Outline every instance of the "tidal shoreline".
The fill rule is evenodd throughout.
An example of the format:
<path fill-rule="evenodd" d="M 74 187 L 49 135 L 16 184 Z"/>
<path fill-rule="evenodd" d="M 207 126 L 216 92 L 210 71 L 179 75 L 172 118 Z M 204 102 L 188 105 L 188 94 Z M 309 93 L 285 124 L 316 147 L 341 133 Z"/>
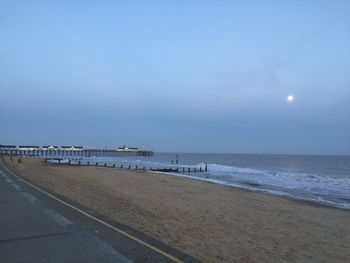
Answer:
<path fill-rule="evenodd" d="M 328 204 L 302 198 L 299 198 L 295 196 L 284 194 L 278 194 L 272 193 L 267 190 L 262 190 L 264 189 L 259 190 L 257 189 L 240 186 L 241 185 L 228 184 L 224 182 L 218 182 L 218 180 L 214 180 L 206 179 L 179 173 L 175 173 L 159 172 L 148 171 L 148 172 L 158 174 L 170 176 L 174 176 L 191 180 L 199 181 L 221 186 L 229 189 L 245 191 L 253 193 L 258 193 L 266 195 L 270 195 L 278 197 L 308 205 L 319 207 L 329 208 L 334 209 L 338 209 L 344 211 L 346 211 L 350 213 L 350 209 L 348 208 L 340 207 L 333 204 Z"/>

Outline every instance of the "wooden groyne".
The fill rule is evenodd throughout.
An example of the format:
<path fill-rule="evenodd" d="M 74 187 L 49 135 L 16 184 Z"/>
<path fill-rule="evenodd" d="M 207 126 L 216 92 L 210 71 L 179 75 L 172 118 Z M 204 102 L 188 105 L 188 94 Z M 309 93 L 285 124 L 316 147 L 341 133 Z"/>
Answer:
<path fill-rule="evenodd" d="M 131 165 L 125 165 L 109 164 L 106 162 L 97 162 L 91 161 L 85 162 L 85 163 L 79 160 L 66 160 L 58 158 L 47 158 L 46 157 L 45 162 L 49 162 L 53 164 L 62 165 L 86 166 L 97 166 L 102 167 L 115 168 L 133 170 L 139 170 L 155 172 L 178 173 L 199 173 L 206 172 L 208 171 L 207 167 L 208 166 L 196 168 L 198 167 L 176 167 L 164 168 L 166 167 L 158 168 L 146 168 L 145 166 Z"/>

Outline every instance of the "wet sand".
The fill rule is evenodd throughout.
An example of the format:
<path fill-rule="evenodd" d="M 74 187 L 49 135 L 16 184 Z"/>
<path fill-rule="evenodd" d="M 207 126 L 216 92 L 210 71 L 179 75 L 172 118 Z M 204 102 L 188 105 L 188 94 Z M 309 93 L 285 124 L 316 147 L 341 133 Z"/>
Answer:
<path fill-rule="evenodd" d="M 96 167 L 85 167 L 48 164 L 35 159 L 24 159 L 20 165 L 15 160 L 13 167 L 21 174 L 37 184 L 45 187 L 87 207 L 147 234 L 205 262 L 350 262 L 350 212 L 338 209 L 297 202 L 289 199 L 237 189 L 189 179 L 145 172 Z M 12 165 L 7 158 L 6 165 Z"/>

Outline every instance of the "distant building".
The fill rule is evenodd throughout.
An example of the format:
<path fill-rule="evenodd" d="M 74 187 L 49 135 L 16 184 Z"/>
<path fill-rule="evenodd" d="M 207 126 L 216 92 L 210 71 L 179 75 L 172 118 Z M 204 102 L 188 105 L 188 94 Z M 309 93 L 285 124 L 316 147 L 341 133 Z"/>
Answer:
<path fill-rule="evenodd" d="M 60 146 L 61 150 L 74 151 L 82 151 L 83 149 L 83 147 L 79 146 L 61 146 L 61 148 Z"/>
<path fill-rule="evenodd" d="M 126 152 L 134 152 L 138 151 L 138 148 L 129 147 L 125 146 L 121 147 L 118 147 L 117 151 Z"/>
<path fill-rule="evenodd" d="M 17 146 L 13 145 L 0 145 L 0 149 L 5 150 L 16 150 L 17 148 Z"/>
<path fill-rule="evenodd" d="M 26 151 L 31 150 L 38 150 L 41 148 L 38 146 L 18 146 L 19 148 L 19 150 L 28 150 Z"/>
<path fill-rule="evenodd" d="M 42 149 L 45 150 L 58 150 L 58 146 L 54 146 L 50 145 L 51 146 L 43 146 Z"/>

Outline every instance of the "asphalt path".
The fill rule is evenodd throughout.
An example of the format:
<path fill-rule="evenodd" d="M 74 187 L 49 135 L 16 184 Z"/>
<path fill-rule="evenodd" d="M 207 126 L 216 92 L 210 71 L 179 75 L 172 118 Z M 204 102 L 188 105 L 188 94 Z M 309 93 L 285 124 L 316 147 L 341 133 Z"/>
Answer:
<path fill-rule="evenodd" d="M 0 159 L 0 263 L 35 262 L 82 262 L 86 263 L 95 262 L 120 262 L 124 263 L 135 262 L 201 262 L 196 259 L 181 252 L 128 226 L 112 220 L 48 190 L 38 186 L 15 173 L 5 166 Z"/>

